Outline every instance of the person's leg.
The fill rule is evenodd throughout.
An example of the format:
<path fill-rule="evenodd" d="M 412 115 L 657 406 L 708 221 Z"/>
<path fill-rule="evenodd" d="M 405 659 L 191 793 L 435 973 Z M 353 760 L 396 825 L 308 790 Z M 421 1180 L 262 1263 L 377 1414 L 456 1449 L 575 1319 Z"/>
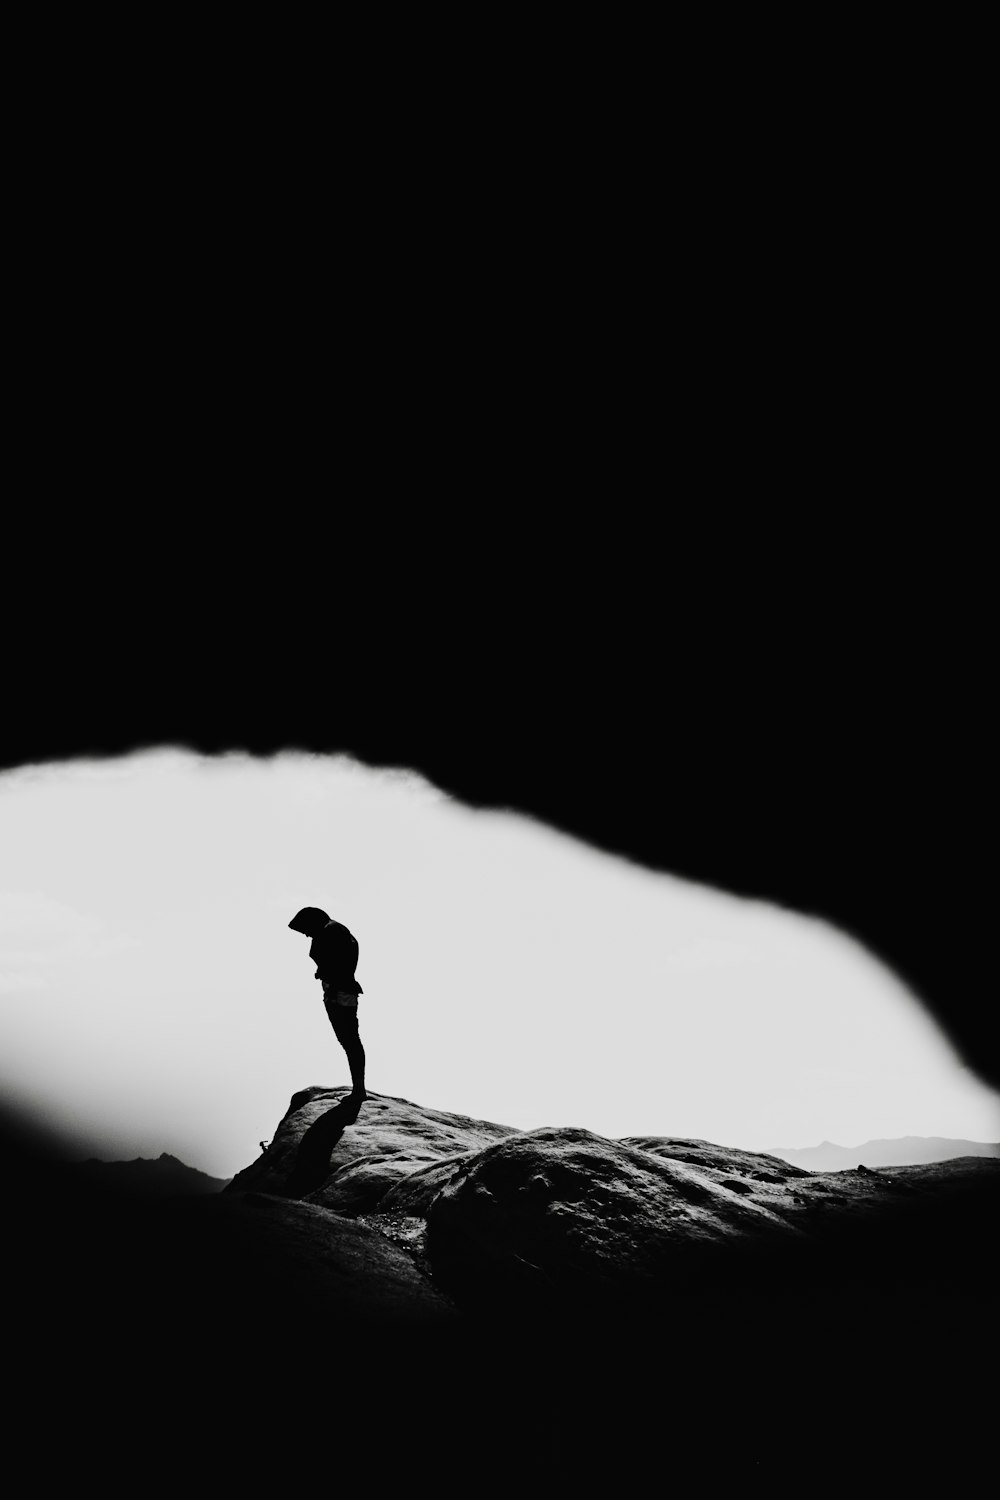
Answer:
<path fill-rule="evenodd" d="M 345 1051 L 349 1064 L 352 1082 L 352 1093 L 362 1099 L 366 1097 L 365 1084 L 365 1054 L 359 1035 L 357 1011 L 350 1007 L 333 1004 L 328 1007 L 328 1012 L 335 1034 Z"/>

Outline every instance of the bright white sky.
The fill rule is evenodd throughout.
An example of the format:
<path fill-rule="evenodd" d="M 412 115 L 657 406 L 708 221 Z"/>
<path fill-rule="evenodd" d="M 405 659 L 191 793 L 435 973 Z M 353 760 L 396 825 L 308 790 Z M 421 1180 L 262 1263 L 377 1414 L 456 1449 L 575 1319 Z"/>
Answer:
<path fill-rule="evenodd" d="M 612 1137 L 641 1133 L 696 1137 L 753 1150 L 916 1134 L 1000 1140 L 1000 1098 L 964 1069 L 932 1020 L 894 975 L 852 940 L 824 923 L 641 869 L 518 815 L 467 809 L 409 771 L 377 771 L 347 758 L 286 753 L 268 760 L 163 749 L 107 761 L 77 761 L 0 773 L 0 1086 L 8 1098 L 76 1136 L 81 1154 L 123 1159 L 169 1152 L 214 1176 L 229 1177 L 253 1160 L 300 1087 L 349 1083 L 347 1063 L 326 1019 L 305 938 L 286 927 L 300 906 L 317 905 L 348 925 L 360 942 L 361 1026 L 371 1090 L 523 1128 L 569 1123 Z"/>

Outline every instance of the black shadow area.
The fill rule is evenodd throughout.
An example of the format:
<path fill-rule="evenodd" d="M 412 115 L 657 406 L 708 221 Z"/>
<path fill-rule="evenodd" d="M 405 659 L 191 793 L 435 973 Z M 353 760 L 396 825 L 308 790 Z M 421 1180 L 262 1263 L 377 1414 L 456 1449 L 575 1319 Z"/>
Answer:
<path fill-rule="evenodd" d="M 300 1197 L 320 1187 L 328 1174 L 330 1155 L 346 1127 L 357 1120 L 363 1100 L 349 1095 L 313 1122 L 302 1138 L 294 1166 L 287 1185 L 288 1196 Z"/>

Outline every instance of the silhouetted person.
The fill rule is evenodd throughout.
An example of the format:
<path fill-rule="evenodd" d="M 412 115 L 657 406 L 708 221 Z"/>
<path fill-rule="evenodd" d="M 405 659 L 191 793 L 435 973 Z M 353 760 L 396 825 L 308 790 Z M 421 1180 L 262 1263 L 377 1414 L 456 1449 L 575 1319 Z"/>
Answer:
<path fill-rule="evenodd" d="M 347 1054 L 352 1082 L 352 1095 L 359 1103 L 366 1098 L 364 1077 L 365 1055 L 358 1031 L 358 997 L 364 990 L 354 977 L 359 951 L 357 941 L 346 926 L 332 919 L 322 909 L 307 907 L 300 910 L 288 924 L 290 929 L 311 936 L 309 955 L 316 965 L 315 977 L 322 982 L 324 1005 L 335 1034 Z"/>

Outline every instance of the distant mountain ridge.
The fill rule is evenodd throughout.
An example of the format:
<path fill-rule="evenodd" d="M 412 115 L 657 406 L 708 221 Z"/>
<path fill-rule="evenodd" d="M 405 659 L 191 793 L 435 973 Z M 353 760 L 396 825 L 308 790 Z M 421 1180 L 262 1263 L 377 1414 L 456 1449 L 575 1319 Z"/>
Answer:
<path fill-rule="evenodd" d="M 131 1160 L 107 1161 L 94 1158 L 79 1162 L 61 1163 L 61 1171 L 77 1186 L 87 1185 L 112 1194 L 120 1193 L 139 1198 L 155 1198 L 179 1195 L 220 1193 L 231 1179 L 217 1179 L 184 1163 L 165 1151 L 156 1159 L 136 1158 Z"/>
<path fill-rule="evenodd" d="M 1000 1143 L 938 1137 L 906 1136 L 899 1138 L 871 1140 L 857 1146 L 842 1146 L 829 1140 L 808 1148 L 768 1148 L 768 1154 L 806 1171 L 825 1172 L 855 1169 L 859 1166 L 880 1167 L 928 1164 L 968 1156 L 1000 1157 Z M 223 1191 L 233 1179 L 218 1179 L 189 1166 L 165 1151 L 158 1158 L 106 1161 L 95 1158 L 62 1165 L 78 1181 L 86 1180 L 107 1189 L 150 1198 L 177 1194 L 209 1194 Z"/>
<path fill-rule="evenodd" d="M 854 1169 L 861 1165 L 874 1168 L 891 1166 L 920 1165 L 968 1156 L 1000 1156 L 1000 1143 L 988 1143 L 952 1138 L 907 1136 L 900 1138 L 870 1140 L 858 1146 L 845 1147 L 829 1141 L 807 1148 L 768 1148 L 770 1154 L 808 1171 L 824 1172 Z"/>

